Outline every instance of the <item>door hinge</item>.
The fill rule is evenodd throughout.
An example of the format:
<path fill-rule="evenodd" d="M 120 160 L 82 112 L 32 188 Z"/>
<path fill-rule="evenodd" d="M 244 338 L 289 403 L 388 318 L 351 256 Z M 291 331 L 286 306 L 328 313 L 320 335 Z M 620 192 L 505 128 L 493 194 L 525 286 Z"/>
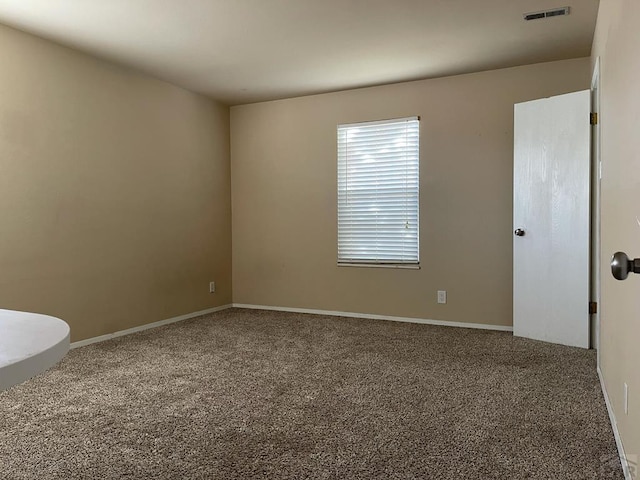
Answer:
<path fill-rule="evenodd" d="M 598 305 L 597 302 L 589 302 L 589 314 L 595 314 L 598 312 L 597 305 Z"/>
<path fill-rule="evenodd" d="M 597 125 L 598 123 L 598 113 L 596 112 L 592 112 L 594 113 L 590 113 L 590 124 L 593 125 Z"/>

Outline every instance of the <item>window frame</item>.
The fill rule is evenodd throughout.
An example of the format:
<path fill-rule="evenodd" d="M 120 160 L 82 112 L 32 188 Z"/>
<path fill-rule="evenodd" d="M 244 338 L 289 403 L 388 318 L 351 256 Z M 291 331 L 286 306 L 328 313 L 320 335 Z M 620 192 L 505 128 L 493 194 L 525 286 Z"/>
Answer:
<path fill-rule="evenodd" d="M 413 269 L 420 269 L 420 125 L 420 116 L 410 116 L 378 120 L 341 124 L 337 124 L 337 233 L 337 265 L 349 267 Z M 375 127 L 387 125 L 393 128 L 404 122 L 406 132 L 410 130 L 415 139 L 415 147 L 408 143 L 404 145 L 405 152 L 397 155 L 399 159 L 404 154 L 405 160 L 399 170 L 404 168 L 405 172 L 411 169 L 415 170 L 410 179 L 415 186 L 411 188 L 405 185 L 404 197 L 405 207 L 404 216 L 409 212 L 415 220 L 415 232 L 412 236 L 412 241 L 408 243 L 415 252 L 415 257 L 405 260 L 373 254 L 368 258 L 358 259 L 345 255 L 341 257 L 341 206 L 344 202 L 343 195 L 348 197 L 349 181 L 347 172 L 348 154 L 342 153 L 341 149 L 348 150 L 346 139 L 349 128 Z M 411 197 L 411 208 L 406 208 L 406 200 Z M 372 202 L 385 197 L 384 193 L 374 198 Z M 397 246 L 404 246 L 402 241 L 398 239 Z M 363 249 L 368 245 L 364 244 Z"/>

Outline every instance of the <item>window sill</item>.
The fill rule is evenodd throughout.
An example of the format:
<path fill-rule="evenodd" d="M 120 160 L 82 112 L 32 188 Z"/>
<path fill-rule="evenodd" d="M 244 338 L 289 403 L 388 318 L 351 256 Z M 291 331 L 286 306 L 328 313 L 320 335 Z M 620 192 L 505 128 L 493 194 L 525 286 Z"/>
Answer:
<path fill-rule="evenodd" d="M 338 263 L 337 266 L 340 267 L 351 267 L 374 268 L 401 269 L 418 270 L 420 269 L 420 264 L 384 264 L 362 263 Z"/>

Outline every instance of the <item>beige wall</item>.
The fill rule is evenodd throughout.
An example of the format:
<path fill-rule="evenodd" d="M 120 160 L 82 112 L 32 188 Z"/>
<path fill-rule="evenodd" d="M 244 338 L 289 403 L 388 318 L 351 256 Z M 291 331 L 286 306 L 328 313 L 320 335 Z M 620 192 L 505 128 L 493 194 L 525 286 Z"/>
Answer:
<path fill-rule="evenodd" d="M 640 275 L 632 275 L 624 282 L 615 281 L 610 273 L 609 260 L 615 251 L 624 251 L 633 257 L 640 257 L 640 88 L 640 29 L 640 3 L 636 0 L 609 0 L 601 2 L 592 60 L 601 57 L 601 128 L 602 135 L 601 152 L 603 165 L 601 186 L 602 192 L 602 278 L 601 339 L 600 362 L 603 375 L 626 453 L 632 461 L 639 462 L 640 456 Z M 626 381 L 629 387 L 629 414 L 624 413 L 623 385 Z"/>
<path fill-rule="evenodd" d="M 233 236 L 233 291 L 235 303 L 320 309 L 499 325 L 512 325 L 512 159 L 513 103 L 589 88 L 589 59 L 585 58 L 451 77 L 233 107 L 231 111 L 231 144 Z M 412 270 L 336 267 L 336 124 L 404 116 L 421 115 L 421 270 Z M 436 304 L 436 290 L 448 290 L 448 304 Z"/>
<path fill-rule="evenodd" d="M 231 271 L 229 129 L 228 108 L 174 86 L 5 27 L 0 27 L 0 201 L 0 308 L 42 312 L 65 319 L 70 325 L 74 341 L 231 302 Z M 216 280 L 219 293 L 208 294 L 208 281 Z"/>

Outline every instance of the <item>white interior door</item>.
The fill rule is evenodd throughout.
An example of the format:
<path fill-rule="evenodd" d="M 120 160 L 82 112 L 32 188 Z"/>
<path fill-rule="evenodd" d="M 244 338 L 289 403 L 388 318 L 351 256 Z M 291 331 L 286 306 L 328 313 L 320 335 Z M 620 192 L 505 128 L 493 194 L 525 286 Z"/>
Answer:
<path fill-rule="evenodd" d="M 566 345 L 588 348 L 590 335 L 588 305 L 589 300 L 590 164 L 590 90 L 522 103 L 515 105 L 514 146 L 514 220 L 513 267 L 514 335 Z"/>

